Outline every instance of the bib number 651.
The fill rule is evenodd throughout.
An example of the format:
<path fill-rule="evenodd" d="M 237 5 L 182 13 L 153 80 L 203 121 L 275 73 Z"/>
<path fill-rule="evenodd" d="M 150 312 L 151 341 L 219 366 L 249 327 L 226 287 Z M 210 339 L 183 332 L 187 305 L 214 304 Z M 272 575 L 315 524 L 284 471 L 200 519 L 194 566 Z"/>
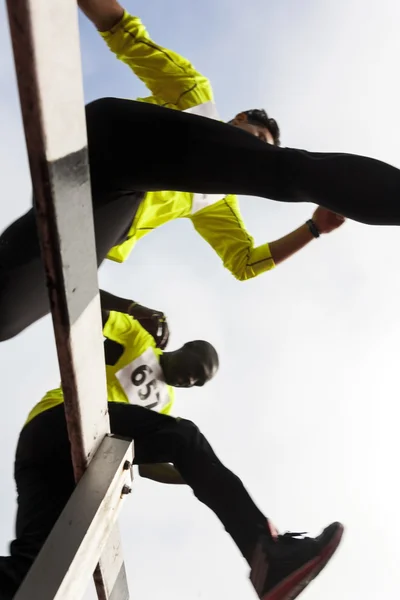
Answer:
<path fill-rule="evenodd" d="M 147 380 L 153 375 L 153 370 L 147 365 L 140 365 L 132 372 L 131 377 L 132 384 L 136 387 L 139 388 L 137 393 L 141 401 L 146 401 L 153 392 L 157 400 L 156 401 L 145 407 L 150 409 L 156 407 L 160 400 L 160 395 L 157 389 L 157 380 L 154 378 L 149 381 Z"/>

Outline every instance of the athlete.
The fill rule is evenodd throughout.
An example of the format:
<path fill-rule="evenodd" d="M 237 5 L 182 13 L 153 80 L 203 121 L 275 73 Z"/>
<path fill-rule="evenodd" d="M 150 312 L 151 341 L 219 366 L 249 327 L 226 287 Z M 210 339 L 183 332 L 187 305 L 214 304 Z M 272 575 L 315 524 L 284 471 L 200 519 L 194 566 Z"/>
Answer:
<path fill-rule="evenodd" d="M 240 280 L 249 279 L 269 270 L 299 250 L 313 240 L 318 233 L 328 233 L 343 224 L 344 219 L 324 208 L 317 209 L 309 222 L 290 234 L 274 242 L 255 248 L 253 240 L 244 226 L 236 196 L 212 195 L 207 197 L 202 194 L 163 191 L 147 193 L 124 241 L 110 250 L 107 258 L 120 262 L 126 260 L 137 241 L 142 237 L 165 222 L 178 218 L 190 218 L 198 233 L 213 247 L 231 273 Z M 196 70 L 190 62 L 174 52 L 159 45 L 153 41 L 139 18 L 131 16 L 116 0 L 80 0 L 79 5 L 100 32 L 112 52 L 130 67 L 151 92 L 149 97 L 138 99 L 144 102 L 218 119 L 210 81 Z M 268 117 L 264 110 L 250 110 L 237 115 L 230 123 L 251 133 L 266 143 L 280 145 L 279 128 L 275 120 Z"/>
<path fill-rule="evenodd" d="M 228 125 L 212 119 L 160 106 L 157 95 L 167 77 L 169 83 L 169 62 L 161 70 L 163 77 L 150 82 L 153 87 L 153 102 L 141 102 L 112 98 L 97 99 L 86 107 L 86 117 L 98 264 L 111 254 L 117 258 L 113 249 L 122 245 L 120 260 L 143 232 L 180 215 L 190 214 L 197 230 L 212 243 L 228 267 L 241 279 L 252 277 L 288 256 L 304 244 L 304 235 L 309 239 L 342 223 L 341 218 L 322 211 L 323 217 L 314 214 L 314 222 L 289 235 L 292 251 L 280 253 L 286 242 L 277 242 L 273 251 L 265 245 L 255 248 L 240 219 L 232 193 L 252 195 L 290 202 L 314 202 L 338 214 L 366 223 L 384 225 L 400 225 L 400 170 L 379 161 L 354 155 L 312 153 L 265 143 L 250 113 L 248 126 L 240 119 Z M 37 237 L 34 208 L 9 227 L 0 237 L 0 341 L 11 338 L 49 312 L 49 307 Z M 111 40 L 114 29 L 124 44 L 127 38 L 143 39 L 142 51 L 163 54 L 146 35 L 142 25 L 124 13 L 108 33 Z M 189 89 L 187 77 L 182 69 L 182 77 L 174 80 L 175 104 L 183 103 Z M 81 1 L 83 6 L 103 11 L 118 5 L 108 0 Z M 144 193 L 164 190 L 176 190 L 195 194 L 157 196 Z M 272 122 L 264 130 L 265 139 L 271 141 L 265 130 L 278 132 Z M 66 172 L 70 172 L 70 157 L 67 158 Z M 209 194 L 216 194 L 218 202 L 213 202 Z M 192 76 L 192 85 L 196 90 L 198 85 Z M 108 309 L 107 302 L 103 300 L 103 309 Z M 165 99 L 164 103 L 167 107 L 172 100 Z"/>
<path fill-rule="evenodd" d="M 340 543 L 344 527 L 338 523 L 331 524 L 316 539 L 289 533 L 280 536 L 253 502 L 240 480 L 220 462 L 206 439 L 193 422 L 168 416 L 173 402 L 173 387 L 202 386 L 216 375 L 219 364 L 217 351 L 207 341 L 193 341 L 172 352 L 164 352 L 158 348 L 154 339 L 132 316 L 112 311 L 102 311 L 103 319 L 109 415 L 112 433 L 133 439 L 135 443 L 135 464 L 155 466 L 162 475 L 149 474 L 160 481 L 183 482 L 191 486 L 196 497 L 214 511 L 248 563 L 254 588 L 262 600 L 293 600 L 325 566 Z M 10 556 L 0 558 L 0 600 L 12 599 L 74 489 L 74 478 L 61 389 L 49 391 L 31 411 L 20 435 L 16 452 L 15 475 L 18 494 L 18 507 L 16 525 L 16 539 L 10 544 Z"/>

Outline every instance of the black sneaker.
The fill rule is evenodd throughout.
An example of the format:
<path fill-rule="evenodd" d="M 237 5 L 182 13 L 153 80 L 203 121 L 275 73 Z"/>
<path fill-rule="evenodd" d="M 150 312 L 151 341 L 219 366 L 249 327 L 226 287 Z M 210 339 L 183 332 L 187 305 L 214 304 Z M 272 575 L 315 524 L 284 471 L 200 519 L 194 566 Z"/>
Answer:
<path fill-rule="evenodd" d="M 336 550 L 341 540 L 344 529 L 340 523 L 332 523 L 317 538 L 304 537 L 304 534 L 290 533 L 279 535 L 274 539 L 265 536 L 258 544 L 254 552 L 251 568 L 250 579 L 258 595 L 261 600 L 294 600 L 320 572 L 326 565 Z"/>

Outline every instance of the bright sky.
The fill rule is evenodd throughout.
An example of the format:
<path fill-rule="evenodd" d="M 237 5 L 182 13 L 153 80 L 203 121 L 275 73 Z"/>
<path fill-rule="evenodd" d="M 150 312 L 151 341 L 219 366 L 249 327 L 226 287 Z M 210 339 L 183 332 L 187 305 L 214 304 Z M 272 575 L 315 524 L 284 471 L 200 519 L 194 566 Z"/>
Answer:
<path fill-rule="evenodd" d="M 399 495 L 395 474 L 398 469 L 398 358 L 400 277 L 398 271 L 399 235 L 395 228 L 373 228 L 353 223 L 314 243 L 278 269 L 246 283 L 237 283 L 187 222 L 175 222 L 150 235 L 139 244 L 126 265 L 104 264 L 99 277 L 104 288 L 166 311 L 172 330 L 171 347 L 199 337 L 212 341 L 220 351 L 221 369 L 217 378 L 204 389 L 180 391 L 175 413 L 197 421 L 223 461 L 241 477 L 259 506 L 282 529 L 317 532 L 333 520 L 341 520 L 348 530 L 335 559 L 303 596 L 304 600 L 341 600 L 393 598 L 398 585 Z M 227 119 L 242 109 L 264 106 L 281 124 L 283 145 L 318 151 L 349 151 L 374 156 L 400 167 L 400 90 L 398 79 L 400 4 L 395 0 L 270 0 L 218 0 L 204 0 L 200 3 L 126 0 L 128 10 L 141 16 L 156 41 L 187 56 L 212 81 L 220 114 Z M 197 502 L 189 489 L 166 487 L 139 479 L 121 519 L 125 556 L 133 599 L 150 600 L 161 593 L 164 600 L 255 599 L 242 558 L 212 513 Z M 30 408 L 59 380 L 49 317 L 14 339 L 0 346 L 3 404 L 0 475 L 2 483 L 0 528 L 1 552 L 6 553 L 13 534 L 16 494 L 11 472 L 18 433 Z M 0 110 L 3 117 L 0 144 L 2 196 L 2 229 L 30 207 L 30 184 L 4 4 L 0 8 Z M 80 19 L 86 100 L 109 95 L 136 98 L 144 90 L 127 68 L 115 60 L 90 24 Z M 259 244 L 284 234 L 311 217 L 312 205 L 287 206 L 256 198 L 243 198 L 241 204 L 246 223 Z"/>

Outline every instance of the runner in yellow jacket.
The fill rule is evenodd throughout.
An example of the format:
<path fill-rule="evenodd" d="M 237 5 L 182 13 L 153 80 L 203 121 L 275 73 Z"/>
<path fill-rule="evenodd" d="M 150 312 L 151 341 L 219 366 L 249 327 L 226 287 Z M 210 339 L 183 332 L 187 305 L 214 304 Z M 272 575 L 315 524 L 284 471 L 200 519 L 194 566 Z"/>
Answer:
<path fill-rule="evenodd" d="M 186 192 L 163 191 L 147 193 L 133 220 L 125 241 L 113 247 L 108 254 L 109 259 L 119 262 L 126 260 L 137 241 L 154 229 L 171 220 L 178 218 L 189 218 L 196 230 L 211 246 L 220 257 L 225 267 L 239 280 L 247 280 L 269 270 L 299 250 L 321 233 L 327 233 L 343 224 L 343 219 L 325 208 L 316 209 L 312 220 L 287 236 L 274 242 L 255 247 L 253 239 L 244 226 L 236 196 L 194 194 Z M 115 0 L 80 0 L 79 5 L 99 30 L 111 51 L 132 70 L 151 92 L 150 96 L 137 100 L 211 118 L 218 119 L 210 81 L 196 70 L 190 62 L 176 53 L 159 45 L 152 40 L 140 19 L 131 15 Z M 264 110 L 252 110 L 237 115 L 231 123 L 246 130 L 267 143 L 279 145 L 279 129 L 275 120 L 268 117 Z"/>
<path fill-rule="evenodd" d="M 342 153 L 318 153 L 273 145 L 271 135 L 277 143 L 278 130 L 273 121 L 268 120 L 268 126 L 260 124 L 260 112 L 251 111 L 240 115 L 229 124 L 214 119 L 160 106 L 155 100 L 160 94 L 154 79 L 153 102 L 146 102 L 103 97 L 85 106 L 88 146 L 74 156 L 65 157 L 56 164 L 61 177 L 70 177 L 74 185 L 80 163 L 89 160 L 98 265 L 109 255 L 122 261 L 140 235 L 168 220 L 182 216 L 190 217 L 198 230 L 215 248 L 227 267 L 240 279 L 244 280 L 271 268 L 301 248 L 312 239 L 341 225 L 344 219 L 336 213 L 372 225 L 400 225 L 400 170 L 375 159 Z M 35 202 L 32 209 L 9 226 L 0 236 L 0 341 L 10 339 L 50 311 L 36 227 Z M 310 202 L 326 207 L 315 212 L 314 219 L 280 240 L 256 248 L 244 227 L 234 198 L 228 194 L 234 193 L 267 198 L 281 202 Z M 117 39 L 121 20 L 132 20 L 115 0 L 81 0 L 82 6 L 99 28 Z M 139 21 L 133 19 L 133 27 L 139 27 L 143 39 L 143 53 L 174 55 L 154 44 L 146 35 Z M 183 107 L 190 88 L 185 87 L 173 101 Z M 177 190 L 196 194 L 163 194 L 162 190 Z M 168 75 L 170 67 L 169 62 L 163 66 L 161 81 Z M 102 307 L 108 309 L 107 294 L 101 291 Z M 213 105 L 202 102 L 202 109 L 210 110 Z M 209 85 L 200 77 L 200 87 Z M 146 309 L 141 307 L 142 316 L 146 316 Z M 147 314 L 151 317 L 155 311 L 147 310 Z"/>
<path fill-rule="evenodd" d="M 279 535 L 266 517 L 254 503 L 239 478 L 221 463 L 207 440 L 193 422 L 168 416 L 172 399 L 172 387 L 202 386 L 216 374 L 218 367 L 218 356 L 212 345 L 204 341 L 189 342 L 174 352 L 163 352 L 156 348 L 156 341 L 129 315 L 103 311 L 108 402 L 111 433 L 135 440 L 135 463 L 148 469 L 144 475 L 165 483 L 185 483 L 191 487 L 196 497 L 214 512 L 239 549 L 249 566 L 253 586 L 261 600 L 287 600 L 295 598 L 325 566 L 340 543 L 343 531 L 342 524 L 332 523 L 317 538 L 309 538 L 296 534 Z M 15 473 L 18 495 L 18 507 L 16 523 L 16 539 L 10 544 L 10 556 L 0 558 L 0 600 L 12 600 L 18 588 L 68 500 L 75 486 L 61 389 L 47 393 L 31 412 L 20 434 L 16 453 Z"/>

